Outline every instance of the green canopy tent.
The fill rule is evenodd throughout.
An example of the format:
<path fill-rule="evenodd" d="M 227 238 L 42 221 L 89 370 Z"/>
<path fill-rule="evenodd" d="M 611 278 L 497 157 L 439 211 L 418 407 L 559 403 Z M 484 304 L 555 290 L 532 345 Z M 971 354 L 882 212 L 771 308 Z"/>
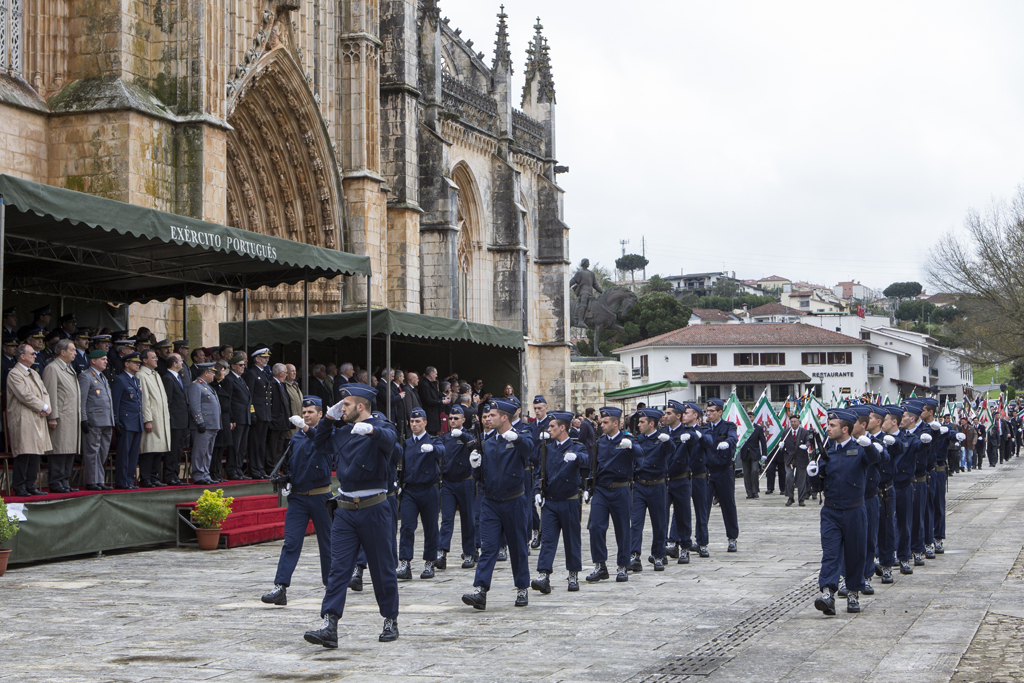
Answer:
<path fill-rule="evenodd" d="M 310 316 L 307 322 L 299 317 L 258 320 L 249 323 L 249 336 L 265 345 L 274 345 L 275 357 L 285 363 L 297 355 L 294 348 L 307 334 L 311 344 L 311 356 L 321 361 L 341 362 L 350 358 L 354 340 L 377 337 L 375 354 L 384 351 L 384 367 L 392 367 L 392 356 L 397 353 L 400 369 L 420 370 L 429 365 L 436 367 L 442 376 L 458 371 L 461 379 L 484 378 L 486 386 L 497 388 L 509 382 L 518 394 L 521 384 L 521 354 L 525 347 L 521 331 L 463 321 L 386 309 L 374 309 L 368 318 L 361 313 L 344 313 Z M 221 344 L 244 344 L 241 322 L 220 323 Z M 384 398 L 390 416 L 390 394 Z M 303 375 L 308 369 L 308 361 L 303 360 Z"/>
<path fill-rule="evenodd" d="M 0 310 L 5 292 L 29 294 L 62 304 L 67 299 L 124 304 L 180 298 L 187 307 L 187 297 L 303 282 L 324 278 L 365 275 L 370 291 L 370 258 L 198 220 L 0 174 Z M 243 296 L 243 330 L 248 319 L 247 296 Z"/>
<path fill-rule="evenodd" d="M 604 396 L 607 401 L 618 402 L 624 404 L 632 399 L 643 398 L 648 398 L 654 395 L 663 395 L 667 404 L 667 395 L 674 392 L 678 389 L 685 388 L 690 385 L 688 381 L 685 380 L 681 381 L 664 381 L 616 390 L 605 392 Z"/>

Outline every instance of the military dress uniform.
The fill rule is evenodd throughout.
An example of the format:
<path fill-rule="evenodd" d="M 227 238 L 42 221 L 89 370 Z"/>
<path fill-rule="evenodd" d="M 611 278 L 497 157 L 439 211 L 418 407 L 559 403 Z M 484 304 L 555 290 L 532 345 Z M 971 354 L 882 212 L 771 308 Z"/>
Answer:
<path fill-rule="evenodd" d="M 137 468 L 142 434 L 144 430 L 143 419 L 143 405 L 140 381 L 134 374 L 124 371 L 115 377 L 112 384 L 112 401 L 114 409 L 118 434 L 115 467 L 115 488 L 132 489 L 139 487 L 135 484 L 135 476 Z M 124 361 L 138 360 L 138 354 L 133 352 L 124 357 Z"/>
<path fill-rule="evenodd" d="M 548 430 L 551 418 L 549 414 L 543 418 L 536 420 L 529 424 L 534 444 L 535 451 L 532 458 L 532 465 L 535 474 L 542 455 L 548 446 L 550 438 Z M 540 544 L 541 519 L 540 512 L 532 500 L 530 504 L 532 536 L 530 546 L 532 548 L 539 548 Z M 536 395 L 533 401 L 534 406 L 541 404 L 547 405 L 546 398 L 542 395 Z"/>
<path fill-rule="evenodd" d="M 913 574 L 912 562 L 915 508 L 915 492 L 917 483 L 918 453 L 922 446 L 920 439 L 901 428 L 896 440 L 902 445 L 902 452 L 898 455 L 894 455 L 893 474 L 896 526 L 896 553 L 902 574 Z M 901 417 L 907 412 L 918 411 L 914 414 L 920 415 L 919 406 L 906 403 L 901 406 L 888 406 L 890 412 Z"/>
<path fill-rule="evenodd" d="M 408 437 L 403 446 L 403 480 L 398 578 L 411 579 L 410 564 L 413 558 L 415 537 L 418 520 L 422 520 L 424 540 L 423 558 L 425 563 L 420 579 L 434 578 L 434 565 L 438 551 L 438 519 L 440 502 L 439 485 L 441 470 L 441 462 L 445 452 L 442 440 L 424 431 L 421 435 Z M 420 417 L 426 420 L 426 413 L 421 409 L 414 409 L 410 417 Z"/>
<path fill-rule="evenodd" d="M 191 455 L 193 480 L 195 484 L 212 485 L 210 468 L 215 440 L 221 427 L 221 406 L 216 390 L 197 377 L 187 388 L 189 412 L 193 423 L 192 430 L 192 448 Z M 213 367 L 215 363 L 199 363 L 200 373 L 207 368 Z"/>
<path fill-rule="evenodd" d="M 78 376 L 81 399 L 82 437 L 82 479 L 84 487 L 88 490 L 111 490 L 106 484 L 104 466 L 108 457 L 115 421 L 110 384 L 103 373 L 90 366 Z M 102 350 L 94 350 L 88 355 L 92 359 L 106 355 Z"/>
<path fill-rule="evenodd" d="M 703 468 L 703 449 L 700 434 L 695 426 L 688 427 L 681 424 L 674 429 L 666 430 L 673 448 L 666 463 L 668 504 L 672 509 L 671 520 L 667 530 L 668 537 L 666 555 L 677 558 L 678 564 L 687 564 L 694 537 L 691 510 L 691 503 L 695 509 L 696 517 L 703 520 L 703 543 L 697 543 L 706 553 L 707 537 L 707 517 L 703 512 L 703 502 L 706 491 L 707 472 L 703 470 L 699 480 L 703 490 L 699 507 L 692 487 L 699 481 L 692 478 L 697 460 Z M 692 408 L 699 415 L 702 411 L 698 405 L 671 400 L 668 405 L 682 414 L 688 408 Z"/>
<path fill-rule="evenodd" d="M 606 537 L 610 519 L 613 526 L 617 549 L 617 582 L 628 581 L 627 567 L 632 543 L 630 526 L 631 496 L 630 489 L 635 462 L 643 455 L 642 449 L 621 430 L 613 436 L 603 435 L 597 440 L 597 451 L 592 473 L 594 482 L 588 523 L 592 560 L 596 568 L 587 578 L 588 583 L 610 578 L 605 564 L 608 557 Z M 622 410 L 612 407 L 601 407 L 600 412 L 601 417 L 609 416 L 621 419 Z"/>
<path fill-rule="evenodd" d="M 914 566 L 924 566 L 924 555 L 928 542 L 925 535 L 931 536 L 934 530 L 929 530 L 929 510 L 928 503 L 930 490 L 929 481 L 929 470 L 934 469 L 934 457 L 931 447 L 933 436 L 929 425 L 922 421 L 906 433 L 917 441 L 915 467 L 913 510 L 911 533 L 911 546 Z M 924 404 L 916 401 L 906 401 L 903 407 L 919 417 Z"/>
<path fill-rule="evenodd" d="M 589 467 L 589 456 L 582 445 L 568 438 L 560 443 L 550 439 L 535 472 L 533 493 L 536 499 L 540 498 L 542 505 L 541 545 L 537 566 L 539 578 L 531 582 L 532 588 L 546 594 L 551 591 L 549 577 L 551 573 L 560 535 L 563 540 L 569 591 L 579 591 L 578 572 L 582 571 L 581 540 L 581 510 L 580 489 L 582 482 L 582 472 Z M 571 422 L 573 418 L 572 412 L 550 412 L 548 418 Z"/>
<path fill-rule="evenodd" d="M 667 506 L 667 459 L 675 450 L 669 434 L 665 431 L 655 430 L 651 435 L 637 434 L 636 438 L 643 455 L 635 462 L 631 510 L 630 571 L 639 572 L 643 571 L 642 554 L 643 532 L 647 515 L 651 517 L 652 541 L 650 560 L 656 571 L 664 571 L 668 517 Z M 644 408 L 637 411 L 642 415 L 659 422 L 664 413 L 658 409 Z"/>
<path fill-rule="evenodd" d="M 445 569 L 447 553 L 451 551 L 451 542 L 454 530 L 456 510 L 460 515 L 463 561 L 471 561 L 467 569 L 472 567 L 472 559 L 476 556 L 477 540 L 477 531 L 475 521 L 476 498 L 475 485 L 469 459 L 471 448 L 477 446 L 472 433 L 466 430 L 453 430 L 442 437 L 444 454 L 441 489 L 441 520 L 438 559 L 438 569 Z M 462 405 L 455 405 L 449 411 L 449 415 L 465 415 Z"/>
<path fill-rule="evenodd" d="M 896 497 L 894 479 L 897 463 L 902 458 L 906 447 L 897 427 L 895 433 L 888 433 L 883 432 L 879 434 L 885 446 L 889 458 L 879 466 L 879 514 L 875 555 L 878 559 L 878 564 L 874 573 L 882 578 L 882 583 L 892 583 L 891 568 L 897 565 L 897 536 Z M 904 411 L 898 406 L 882 406 L 887 413 L 898 421 Z"/>
<path fill-rule="evenodd" d="M 248 435 L 247 451 L 249 460 L 249 475 L 255 479 L 267 479 L 266 449 L 269 429 L 272 419 L 273 392 L 270 378 L 264 370 L 254 363 L 245 373 L 244 380 L 249 392 L 253 413 Z M 268 349 L 260 349 L 253 353 L 253 358 L 270 355 Z"/>
<path fill-rule="evenodd" d="M 866 448 L 874 448 L 879 456 L 877 461 L 867 466 L 864 492 L 866 524 L 865 530 L 864 581 L 862 592 L 869 595 L 875 593 L 870 581 L 875 573 L 875 560 L 877 553 L 877 547 L 879 524 L 880 491 L 881 469 L 889 464 L 890 457 L 886 445 L 883 433 L 880 429 L 877 434 L 866 433 L 871 442 Z M 859 416 L 867 417 L 873 412 L 883 420 L 888 411 L 878 405 L 868 403 L 854 406 L 852 410 Z"/>
<path fill-rule="evenodd" d="M 244 473 L 244 465 L 247 454 L 249 432 L 253 418 L 253 409 L 250 391 L 247 384 L 242 376 L 235 373 L 233 368 L 225 377 L 224 382 L 231 385 L 231 401 L 229 411 L 231 421 L 235 426 L 230 435 L 232 440 L 227 463 L 227 477 L 232 480 L 243 480 L 250 479 Z M 236 354 L 231 360 L 233 364 L 244 360 L 243 356 Z"/>
<path fill-rule="evenodd" d="M 706 423 L 701 432 L 705 450 L 708 475 L 708 496 L 705 502 L 705 509 L 710 517 L 711 500 L 717 497 L 722 514 L 728 541 L 728 552 L 735 552 L 737 548 L 736 542 L 739 532 L 737 511 L 735 501 L 735 450 L 738 439 L 736 424 L 721 418 L 717 423 Z M 706 405 L 724 407 L 724 402 L 720 399 L 710 399 Z"/>

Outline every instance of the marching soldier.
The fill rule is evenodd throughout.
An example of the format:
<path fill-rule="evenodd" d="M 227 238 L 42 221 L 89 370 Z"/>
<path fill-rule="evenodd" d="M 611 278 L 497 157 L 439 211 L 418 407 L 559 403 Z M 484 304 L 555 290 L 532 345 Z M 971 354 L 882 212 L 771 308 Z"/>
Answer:
<path fill-rule="evenodd" d="M 543 453 L 547 447 L 547 443 L 550 438 L 548 430 L 549 422 L 547 401 L 543 395 L 536 395 L 533 401 L 534 416 L 535 420 L 530 426 L 532 430 L 531 434 L 533 438 L 536 452 L 533 457 L 533 466 L 535 470 Z M 531 502 L 531 515 L 532 535 L 530 547 L 535 549 L 540 547 L 541 539 L 540 533 L 541 525 L 541 519 L 536 507 Z"/>
<path fill-rule="evenodd" d="M 441 461 L 445 454 L 443 442 L 440 438 L 430 436 L 426 431 L 427 417 L 423 408 L 415 408 L 410 415 L 411 436 L 404 444 L 403 461 L 403 478 L 400 533 L 398 579 L 411 580 L 411 564 L 418 518 L 422 519 L 424 539 L 424 567 L 420 575 L 421 579 L 435 578 L 434 563 L 438 555 L 439 484 L 441 472 Z"/>
<path fill-rule="evenodd" d="M 265 369 L 269 361 L 270 353 L 269 348 L 261 348 L 253 353 L 253 363 L 244 375 L 244 382 L 249 392 L 253 412 L 248 434 L 247 452 L 249 459 L 250 476 L 254 479 L 267 479 L 265 456 L 269 427 L 272 420 L 271 410 L 273 398 L 271 378 Z"/>
<path fill-rule="evenodd" d="M 699 432 L 696 426 L 702 411 L 698 405 L 670 400 L 665 415 L 667 430 L 673 449 L 667 462 L 667 489 L 668 501 L 673 509 L 672 519 L 668 529 L 668 539 L 666 555 L 677 559 L 677 564 L 688 564 L 692 541 L 691 500 L 695 509 L 699 528 L 703 528 L 702 545 L 704 556 L 707 557 L 707 516 L 703 514 L 704 493 L 698 498 L 693 492 L 693 486 L 698 480 L 691 479 L 695 459 L 703 465 L 703 454 Z M 706 494 L 706 470 L 700 480 Z M 703 527 L 698 523 L 703 518 Z"/>
<path fill-rule="evenodd" d="M 887 411 L 879 405 L 869 403 L 854 406 L 852 409 L 858 417 L 858 422 L 864 422 L 866 434 L 871 441 L 869 448 L 874 448 L 879 456 L 877 461 L 867 466 L 864 493 L 866 521 L 865 533 L 866 541 L 863 572 L 864 582 L 861 592 L 867 595 L 874 595 L 871 580 L 875 572 L 879 523 L 879 500 L 881 469 L 889 465 L 889 454 L 886 447 L 887 443 L 882 432 L 882 424 Z"/>
<path fill-rule="evenodd" d="M 903 412 L 899 406 L 881 406 L 885 413 L 880 432 L 877 436 L 881 437 L 889 457 L 879 468 L 879 517 L 876 548 L 878 563 L 875 567 L 875 576 L 880 576 L 883 584 L 893 584 L 892 569 L 897 563 L 897 534 L 896 495 L 894 481 L 898 464 L 905 454 L 905 446 L 899 430 L 899 421 Z M 909 541 L 905 558 L 909 560 Z M 877 438 L 873 433 L 872 440 Z"/>
<path fill-rule="evenodd" d="M 299 429 L 291 438 L 287 474 L 280 478 L 288 493 L 288 503 L 285 521 L 285 535 L 272 591 L 262 596 L 261 601 L 268 604 L 287 605 L 287 589 L 301 552 L 308 525 L 312 520 L 318 544 L 322 583 L 327 587 L 331 565 L 331 517 L 325 506 L 331 495 L 331 462 L 325 451 L 318 451 L 314 446 L 314 437 L 323 413 L 321 398 L 306 395 L 302 400 L 302 416 L 292 416 L 289 421 Z"/>
<path fill-rule="evenodd" d="M 588 525 L 592 558 L 595 566 L 594 571 L 586 577 L 587 582 L 595 582 L 610 578 L 606 565 L 608 554 L 606 537 L 610 518 L 613 525 L 617 549 L 617 582 L 625 582 L 629 579 L 627 569 L 631 544 L 630 517 L 631 502 L 630 489 L 635 461 L 643 455 L 642 450 L 621 432 L 622 420 L 622 410 L 614 407 L 601 407 L 600 412 L 600 424 L 603 435 L 598 440 L 596 457 L 591 470 L 592 485 L 584 494 L 584 501 L 591 504 Z"/>
<path fill-rule="evenodd" d="M 578 573 L 582 570 L 581 543 L 581 513 L 580 488 L 582 481 L 581 470 L 589 467 L 589 458 L 584 447 L 570 439 L 568 431 L 573 417 L 571 412 L 553 411 L 546 415 L 551 438 L 535 471 L 534 496 L 535 502 L 542 510 L 542 540 L 537 569 L 539 577 L 531 582 L 531 587 L 543 594 L 551 593 L 550 580 L 560 533 L 564 542 L 565 559 L 568 572 L 568 592 L 579 591 Z"/>
<path fill-rule="evenodd" d="M 675 450 L 668 433 L 659 431 L 659 425 L 664 413 L 654 408 L 643 408 L 639 411 L 638 428 L 641 434 L 636 438 L 643 455 L 636 461 L 633 475 L 634 484 L 631 508 L 631 550 L 629 570 L 633 572 L 642 572 L 643 564 L 641 560 L 643 533 L 646 516 L 650 514 L 652 529 L 652 549 L 649 560 L 654 566 L 654 571 L 664 571 L 665 558 L 667 518 L 667 501 L 666 470 L 668 457 Z"/>
<path fill-rule="evenodd" d="M 900 429 L 893 431 L 891 422 L 888 431 L 902 447 L 902 452 L 896 455 L 894 450 L 893 479 L 895 506 L 895 524 L 896 552 L 901 574 L 908 575 L 913 573 L 914 502 L 917 474 L 917 454 L 921 447 L 920 440 L 915 436 L 911 436 L 906 429 L 908 425 L 916 425 L 917 417 L 910 414 L 910 406 L 905 404 L 885 406 L 892 417 L 892 422 L 899 421 Z"/>
<path fill-rule="evenodd" d="M 709 498 L 704 502 L 708 516 L 710 515 L 711 499 L 717 497 L 722 514 L 728 540 L 727 552 L 736 552 L 739 531 L 737 513 L 735 502 L 735 476 L 734 461 L 737 438 L 736 424 L 723 420 L 724 403 L 721 399 L 711 398 L 706 406 L 708 420 L 702 431 L 707 463 Z"/>
<path fill-rule="evenodd" d="M 924 554 L 926 549 L 925 530 L 927 521 L 928 481 L 929 459 L 932 455 L 930 446 L 933 438 L 929 426 L 921 420 L 923 405 L 917 401 L 906 400 L 903 404 L 905 410 L 903 426 L 908 437 L 912 438 L 914 442 L 912 449 L 915 454 L 915 464 L 913 492 L 913 514 L 911 524 L 911 547 L 914 567 L 925 565 Z"/>
<path fill-rule="evenodd" d="M 450 551 L 457 509 L 461 520 L 461 528 L 463 569 L 473 568 L 477 560 L 476 541 L 477 531 L 475 522 L 476 494 L 469 458 L 470 450 L 477 445 L 472 433 L 464 429 L 465 412 L 461 404 L 450 407 L 448 418 L 449 432 L 442 437 L 444 456 L 441 489 L 441 519 L 439 549 L 435 566 L 439 570 L 446 569 L 446 556 Z"/>

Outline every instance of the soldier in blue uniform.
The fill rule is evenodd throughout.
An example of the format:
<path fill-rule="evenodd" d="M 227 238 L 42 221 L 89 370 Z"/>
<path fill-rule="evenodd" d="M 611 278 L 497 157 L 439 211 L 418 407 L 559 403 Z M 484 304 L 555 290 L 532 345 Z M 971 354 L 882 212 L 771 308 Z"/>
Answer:
<path fill-rule="evenodd" d="M 638 423 L 639 434 L 637 440 L 643 456 L 636 461 L 633 476 L 634 482 L 631 511 L 631 550 L 629 570 L 633 572 L 642 572 L 643 564 L 641 559 L 643 535 L 646 516 L 650 514 L 652 529 L 652 548 L 649 560 L 654 566 L 654 571 L 664 571 L 667 526 L 668 522 L 666 474 L 668 458 L 675 450 L 669 434 L 659 429 L 664 412 L 651 408 L 641 408 Z"/>
<path fill-rule="evenodd" d="M 901 574 L 908 575 L 912 574 L 914 557 L 913 548 L 915 532 L 914 522 L 916 514 L 915 498 L 917 486 L 918 454 L 923 446 L 919 438 L 907 431 L 918 424 L 920 409 L 917 404 L 905 402 L 902 406 L 889 406 L 890 412 L 899 414 L 901 428 L 897 440 L 903 445 L 903 452 L 895 458 L 893 475 L 895 499 L 896 533 L 896 548 Z"/>
<path fill-rule="evenodd" d="M 465 418 L 464 408 L 460 405 L 454 405 L 449 409 L 448 424 L 450 431 L 442 437 L 444 456 L 441 489 L 441 519 L 439 548 L 435 568 L 441 570 L 446 569 L 446 556 L 450 551 L 457 510 L 461 521 L 462 555 L 462 568 L 474 568 L 476 561 L 476 527 L 475 520 L 476 498 L 475 484 L 469 460 L 470 451 L 477 446 L 472 432 L 463 429 Z"/>
<path fill-rule="evenodd" d="M 668 529 L 667 556 L 677 558 L 677 564 L 688 564 L 692 542 L 691 501 L 695 510 L 698 528 L 703 530 L 703 535 L 698 531 L 698 537 L 704 541 L 698 546 L 703 548 L 703 556 L 707 558 L 707 516 L 703 513 L 706 490 L 707 474 L 703 467 L 703 451 L 697 425 L 702 412 L 697 404 L 670 400 L 665 414 L 666 431 L 673 449 L 666 464 L 668 501 L 673 511 Z M 693 480 L 694 462 L 699 462 L 701 477 Z M 702 492 L 699 497 L 693 490 L 699 481 Z"/>
<path fill-rule="evenodd" d="M 414 553 L 414 544 L 418 518 L 422 519 L 424 540 L 423 558 L 425 563 L 419 578 L 424 579 L 435 578 L 434 565 L 438 551 L 438 518 L 440 501 L 438 485 L 441 473 L 441 462 L 445 452 L 442 440 L 426 433 L 427 417 L 422 407 L 411 410 L 409 421 L 413 435 L 404 442 L 403 465 L 403 480 L 401 514 L 401 535 L 399 547 L 399 563 L 397 574 L 399 579 L 411 579 L 411 563 Z"/>
<path fill-rule="evenodd" d="M 858 418 L 857 433 L 858 437 L 862 422 L 868 438 L 872 441 L 868 448 L 873 448 L 879 453 L 878 461 L 869 465 L 866 471 L 866 482 L 864 491 L 866 522 L 866 542 L 864 560 L 864 582 L 861 593 L 872 596 L 874 592 L 871 582 L 875 572 L 879 523 L 879 498 L 881 474 L 882 468 L 889 465 L 890 459 L 881 425 L 888 411 L 878 405 L 869 403 L 857 405 L 852 408 Z"/>
<path fill-rule="evenodd" d="M 590 466 L 586 448 L 568 438 L 573 416 L 572 412 L 554 411 L 546 415 L 550 438 L 535 471 L 534 500 L 542 512 L 542 541 L 537 568 L 539 578 L 531 581 L 531 588 L 545 594 L 551 593 L 550 579 L 560 533 L 563 537 L 566 566 L 568 573 L 568 592 L 579 591 L 578 573 L 582 570 L 581 543 L 581 512 L 580 487 L 582 482 L 581 471 Z"/>
<path fill-rule="evenodd" d="M 528 481 L 533 481 L 534 469 L 538 463 L 539 451 L 539 444 L 535 437 L 534 427 L 522 418 L 522 408 L 520 400 L 513 395 L 507 399 L 516 406 L 516 412 L 511 419 L 511 426 L 519 435 L 527 437 L 531 444 L 531 451 L 526 474 Z M 532 498 L 527 490 L 527 510 L 525 520 L 527 537 L 530 541 L 527 551 L 529 556 L 534 532 L 539 534 L 540 518 Z"/>
<path fill-rule="evenodd" d="M 546 399 L 543 395 L 536 395 L 533 400 L 534 420 L 530 425 L 531 433 L 535 446 L 535 452 L 532 460 L 534 469 L 534 473 L 536 477 L 536 468 L 540 461 L 542 454 L 549 444 L 550 436 L 548 430 L 550 419 L 548 415 L 548 407 Z M 540 547 L 541 539 L 541 518 L 537 508 L 531 501 L 531 519 L 532 535 L 530 547 L 535 549 Z"/>
<path fill-rule="evenodd" d="M 140 382 L 136 376 L 141 366 L 141 361 L 138 354 L 133 352 L 122 358 L 124 370 L 114 380 L 112 387 L 112 402 L 114 410 L 116 429 L 118 433 L 115 468 L 115 489 L 137 489 L 135 478 L 143 428 L 143 406 Z"/>
<path fill-rule="evenodd" d="M 708 496 L 705 502 L 706 515 L 710 516 L 711 500 L 717 497 L 722 514 L 728 541 L 727 552 L 736 552 L 739 529 L 735 498 L 735 450 L 738 439 L 736 424 L 723 420 L 724 403 L 721 399 L 713 398 L 706 403 L 707 422 L 701 431 L 708 474 Z"/>
<path fill-rule="evenodd" d="M 814 602 L 815 607 L 827 615 L 835 615 L 835 597 L 841 572 L 847 577 L 847 612 L 860 612 L 859 592 L 863 587 L 863 574 L 867 524 L 864 496 L 868 467 L 879 460 L 878 452 L 864 432 L 865 427 L 862 422 L 858 439 L 853 436 L 858 417 L 852 410 L 829 410 L 828 433 L 831 441 L 828 450 L 818 463 L 809 463 L 807 475 L 823 479 L 824 504 L 820 513 L 820 530 L 823 555 L 818 583 L 822 593 Z"/>
<path fill-rule="evenodd" d="M 283 484 L 288 495 L 288 502 L 285 521 L 285 535 L 272 591 L 262 596 L 261 602 L 278 605 L 287 605 L 287 589 L 301 552 L 309 522 L 313 522 L 319 549 L 322 582 L 327 586 L 331 565 L 331 519 L 325 505 L 331 496 L 331 462 L 325 451 L 314 448 L 314 437 L 323 413 L 321 398 L 306 395 L 302 400 L 302 416 L 290 416 L 290 422 L 299 430 L 291 437 L 287 471 L 279 480 Z"/>
<path fill-rule="evenodd" d="M 945 499 L 948 461 L 947 454 L 951 439 L 962 443 L 966 436 L 959 432 L 954 424 L 941 424 L 934 419 L 938 401 L 934 398 L 927 398 L 923 400 L 922 420 L 929 421 L 929 426 L 932 430 L 932 449 L 934 464 L 929 474 L 929 492 L 928 507 L 930 512 L 927 522 L 929 526 L 926 535 L 926 540 L 931 542 L 926 546 L 925 557 L 934 560 L 936 555 L 945 553 L 942 543 L 945 536 Z"/>
<path fill-rule="evenodd" d="M 911 528 L 911 546 L 914 567 L 925 565 L 924 554 L 928 544 L 926 536 L 934 532 L 926 531 L 928 525 L 929 471 L 934 468 L 934 458 L 931 448 L 933 437 L 931 427 L 921 419 L 924 411 L 924 404 L 918 400 L 906 400 L 903 405 L 905 409 L 904 425 L 907 435 L 916 441 L 915 454 L 915 472 L 913 502 L 913 514 Z"/>
<path fill-rule="evenodd" d="M 614 407 L 601 407 L 600 412 L 600 426 L 603 433 L 597 442 L 597 450 L 591 473 L 593 487 L 584 493 L 584 501 L 591 505 L 588 523 L 592 560 L 595 566 L 594 571 L 586 577 L 587 582 L 595 582 L 609 578 L 606 562 L 608 554 L 606 537 L 610 518 L 613 525 L 617 549 L 617 582 L 628 582 L 627 568 L 631 544 L 630 516 L 631 504 L 630 488 L 635 461 L 643 455 L 642 449 L 622 432 L 622 410 Z"/>
<path fill-rule="evenodd" d="M 876 548 L 878 563 L 875 567 L 875 574 L 881 578 L 883 584 L 893 584 L 892 569 L 897 563 L 896 500 L 894 481 L 897 464 L 903 456 L 906 448 L 900 433 L 899 424 L 903 411 L 900 406 L 882 406 L 886 414 L 882 420 L 881 436 L 889 457 L 885 463 L 881 463 L 879 469 L 879 517 Z M 906 559 L 909 559 L 909 541 L 908 543 Z"/>
<path fill-rule="evenodd" d="M 392 471 L 391 462 L 397 436 L 394 426 L 370 413 L 376 390 L 364 384 L 348 383 L 341 392 L 342 401 L 329 409 L 317 428 L 314 437 L 314 447 L 332 462 L 340 483 L 340 492 L 331 501 L 334 511 L 331 536 L 331 568 L 321 609 L 322 628 L 304 633 L 305 641 L 329 648 L 337 648 L 337 623 L 343 612 L 349 584 L 360 546 L 365 550 L 375 595 L 384 624 L 379 640 L 387 643 L 398 638 L 399 595 L 394 560 L 394 541 L 388 539 L 393 529 L 393 507 L 386 502 Z"/>
<path fill-rule="evenodd" d="M 533 449 L 532 439 L 528 433 L 521 433 L 512 428 L 512 420 L 519 406 L 507 399 L 491 399 L 491 426 L 497 433 L 483 442 L 483 451 L 475 450 L 470 454 L 470 464 L 481 483 L 483 496 L 480 505 L 480 528 L 481 552 L 474 579 L 475 592 L 462 595 L 463 602 L 479 610 L 486 610 L 486 600 L 502 536 L 507 540 L 514 581 L 517 591 L 515 606 L 527 606 L 530 582 L 528 560 L 529 553 L 527 520 L 530 508 L 526 486 L 533 486 L 526 471 Z"/>
<path fill-rule="evenodd" d="M 247 440 L 247 452 L 249 460 L 249 474 L 254 479 L 266 479 L 268 475 L 266 471 L 266 450 L 269 427 L 272 420 L 273 389 L 271 384 L 272 380 L 266 369 L 270 356 L 270 351 L 266 348 L 260 348 L 253 353 L 253 363 L 245 373 L 243 380 L 248 389 L 253 410 Z"/>
<path fill-rule="evenodd" d="M 90 336 L 88 328 L 80 328 L 71 335 L 71 339 L 76 349 L 76 354 L 74 359 L 71 364 L 72 368 L 75 370 L 76 374 L 80 374 L 87 369 L 89 365 L 88 360 L 86 355 L 88 351 Z"/>

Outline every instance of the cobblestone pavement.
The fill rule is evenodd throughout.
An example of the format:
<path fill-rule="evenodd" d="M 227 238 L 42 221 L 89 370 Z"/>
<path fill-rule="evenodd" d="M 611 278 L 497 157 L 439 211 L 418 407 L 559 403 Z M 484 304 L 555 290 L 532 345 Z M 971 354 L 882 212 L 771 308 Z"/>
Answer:
<path fill-rule="evenodd" d="M 950 482 L 947 553 L 888 587 L 876 583 L 876 596 L 862 598 L 863 613 L 826 618 L 813 608 L 820 554 L 817 504 L 787 508 L 778 494 L 745 501 L 738 482 L 741 533 L 738 553 L 727 555 L 720 511 L 712 509 L 710 558 L 630 576 L 629 583 L 602 582 L 568 595 L 561 569 L 552 576 L 555 592 L 545 596 L 532 591 L 528 608 L 516 608 L 509 564 L 499 562 L 486 612 L 476 612 L 459 601 L 472 586 L 472 571 L 451 567 L 433 579 L 401 582 L 400 640 L 389 645 L 376 642 L 382 623 L 369 585 L 361 594 L 351 593 L 339 630 L 340 648 L 332 651 L 304 643 L 301 633 L 317 626 L 321 592 L 315 542 L 309 537 L 284 608 L 262 605 L 258 596 L 271 589 L 280 543 L 206 552 L 182 548 L 108 555 L 11 569 L 0 581 L 0 681 L 379 681 L 586 681 L 708 681 L 914 681 L 1021 680 L 1024 609 L 1024 566 L 1016 566 L 1024 544 L 1024 472 L 1016 459 L 1011 464 L 953 477 Z M 584 531 L 584 572 L 589 572 L 589 551 Z"/>

